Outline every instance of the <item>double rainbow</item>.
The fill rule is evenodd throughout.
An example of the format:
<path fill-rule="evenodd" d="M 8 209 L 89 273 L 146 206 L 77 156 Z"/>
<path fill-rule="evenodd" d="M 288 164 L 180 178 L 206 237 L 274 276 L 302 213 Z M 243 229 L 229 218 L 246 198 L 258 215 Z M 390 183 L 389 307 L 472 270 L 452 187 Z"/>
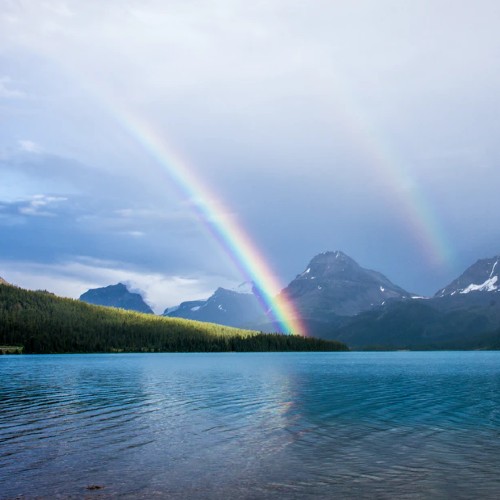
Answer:
<path fill-rule="evenodd" d="M 192 203 L 195 211 L 239 271 L 244 279 L 253 281 L 260 295 L 265 313 L 276 321 L 283 332 L 303 335 L 307 333 L 298 313 L 290 299 L 283 292 L 274 296 L 281 286 L 265 259 L 241 225 L 231 216 L 221 200 L 206 186 L 196 174 L 196 170 L 145 120 L 118 101 L 111 92 L 106 93 L 102 87 L 94 85 L 92 92 L 117 121 L 156 161 L 180 190 Z M 410 233 L 430 264 L 436 267 L 453 264 L 453 248 L 439 222 L 437 215 L 423 189 L 411 173 L 411 169 L 399 155 L 394 145 L 381 135 L 379 127 L 374 125 L 364 109 L 360 106 L 346 82 L 342 82 L 338 72 L 327 71 L 326 86 L 328 93 L 335 103 L 332 112 L 341 115 L 341 119 L 376 171 L 387 180 L 388 189 L 387 193 L 396 203 Z"/>

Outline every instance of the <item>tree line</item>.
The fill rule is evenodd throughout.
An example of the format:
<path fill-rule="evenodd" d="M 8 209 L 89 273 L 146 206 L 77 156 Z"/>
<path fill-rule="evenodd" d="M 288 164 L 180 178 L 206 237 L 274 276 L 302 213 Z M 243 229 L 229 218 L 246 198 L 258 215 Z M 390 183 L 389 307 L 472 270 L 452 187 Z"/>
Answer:
<path fill-rule="evenodd" d="M 191 352 L 258 351 L 338 351 L 347 350 L 346 346 L 339 342 L 291 335 L 269 334 L 176 318 L 161 317 L 106 307 L 91 305 L 80 301 L 58 297 L 46 291 L 30 291 L 9 285 L 0 285 L 0 346 L 22 346 L 24 353 L 83 353 L 106 352 Z"/>

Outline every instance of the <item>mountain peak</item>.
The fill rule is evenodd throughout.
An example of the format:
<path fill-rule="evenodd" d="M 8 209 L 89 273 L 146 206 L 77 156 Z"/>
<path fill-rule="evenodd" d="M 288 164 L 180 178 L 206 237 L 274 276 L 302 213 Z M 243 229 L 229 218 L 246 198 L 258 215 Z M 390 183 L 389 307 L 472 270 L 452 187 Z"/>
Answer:
<path fill-rule="evenodd" d="M 354 260 L 342 251 L 337 250 L 335 251 L 326 251 L 319 254 L 314 257 L 311 261 L 311 263 L 318 262 L 354 262 Z"/>
<path fill-rule="evenodd" d="M 258 297 L 252 292 L 248 293 L 239 291 L 240 287 L 235 290 L 231 290 L 220 287 L 206 300 L 190 301 L 183 302 L 177 306 L 166 309 L 163 315 L 173 317 L 179 317 L 201 321 L 211 322 L 229 326 L 236 326 L 243 327 L 252 326 L 253 322 L 259 320 L 263 315 L 260 303 Z M 243 290 L 248 289 L 243 286 Z"/>
<path fill-rule="evenodd" d="M 9 283 L 1 277 L 0 278 L 0 284 L 5 285 L 9 285 Z"/>
<path fill-rule="evenodd" d="M 301 314 L 306 317 L 319 317 L 330 314 L 349 316 L 382 304 L 388 300 L 398 300 L 412 295 L 395 285 L 386 277 L 382 274 L 362 267 L 344 252 L 338 250 L 325 252 L 315 256 L 310 262 L 306 269 L 293 280 L 284 291 L 285 295 L 294 301 Z"/>
<path fill-rule="evenodd" d="M 127 285 L 121 282 L 118 283 L 114 285 L 109 285 L 103 288 L 107 290 L 108 290 L 129 291 Z"/>
<path fill-rule="evenodd" d="M 127 286 L 122 283 L 117 283 L 117 284 L 89 290 L 80 296 L 79 300 L 92 304 L 125 309 L 145 313 L 152 314 L 153 312 L 149 305 L 145 303 L 140 293 L 130 292 Z"/>
<path fill-rule="evenodd" d="M 464 273 L 448 285 L 435 294 L 436 297 L 441 297 L 459 294 L 467 294 L 473 292 L 500 292 L 500 254 L 493 257 L 479 260 L 468 268 Z"/>
<path fill-rule="evenodd" d="M 340 259 L 344 258 L 352 260 L 349 256 L 342 251 L 340 250 L 337 250 L 333 251 L 328 251 L 322 252 L 314 257 L 313 259 L 318 258 L 324 257 L 331 258 Z"/>
<path fill-rule="evenodd" d="M 351 257 L 340 251 L 328 251 L 317 255 L 311 260 L 305 272 L 299 276 L 310 275 L 312 276 L 305 276 L 309 278 L 314 275 L 321 275 L 336 274 L 348 271 L 348 273 L 361 268 Z"/>
<path fill-rule="evenodd" d="M 254 294 L 255 287 L 255 283 L 252 281 L 245 281 L 234 288 L 231 290 L 237 293 L 246 294 Z"/>

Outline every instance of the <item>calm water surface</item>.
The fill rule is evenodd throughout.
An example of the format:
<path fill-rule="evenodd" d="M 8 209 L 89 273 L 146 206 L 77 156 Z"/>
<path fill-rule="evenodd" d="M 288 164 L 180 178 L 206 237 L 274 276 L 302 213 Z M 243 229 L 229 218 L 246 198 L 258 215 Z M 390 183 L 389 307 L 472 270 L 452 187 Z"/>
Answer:
<path fill-rule="evenodd" d="M 391 353 L 126 354 L 100 355 L 0 356 L 0 498 L 112 498 L 335 498 L 500 498 L 500 352 L 436 353 Z M 95 490 L 86 489 L 91 485 L 103 486 Z"/>

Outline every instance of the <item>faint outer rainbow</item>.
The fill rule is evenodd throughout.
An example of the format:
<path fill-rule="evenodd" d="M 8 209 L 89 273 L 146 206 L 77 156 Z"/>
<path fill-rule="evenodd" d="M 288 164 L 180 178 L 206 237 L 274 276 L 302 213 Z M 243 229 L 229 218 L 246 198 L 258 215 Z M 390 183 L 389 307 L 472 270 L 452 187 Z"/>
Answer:
<path fill-rule="evenodd" d="M 158 163 L 167 173 L 181 191 L 192 203 L 200 219 L 207 227 L 244 278 L 254 282 L 266 313 L 280 328 L 285 333 L 306 336 L 307 332 L 292 302 L 286 296 L 284 292 L 275 295 L 282 287 L 264 258 L 243 228 L 230 214 L 230 210 L 226 208 L 222 202 L 198 177 L 185 159 L 170 146 L 148 122 L 118 106 L 113 106 L 113 114 L 132 136 Z"/>
<path fill-rule="evenodd" d="M 440 223 L 438 215 L 422 186 L 411 172 L 411 159 L 406 159 L 400 156 L 397 148 L 384 131 L 382 127 L 376 125 L 365 108 L 361 106 L 352 91 L 353 85 L 349 85 L 347 81 L 343 81 L 340 72 L 329 72 L 326 80 L 330 96 L 335 103 L 333 112 L 341 115 L 345 127 L 353 138 L 354 142 L 364 153 L 371 166 L 387 184 L 387 190 L 385 195 L 391 198 L 401 217 L 407 225 L 406 229 L 429 263 L 435 267 L 450 266 L 454 263 L 454 256 L 453 247 Z"/>

